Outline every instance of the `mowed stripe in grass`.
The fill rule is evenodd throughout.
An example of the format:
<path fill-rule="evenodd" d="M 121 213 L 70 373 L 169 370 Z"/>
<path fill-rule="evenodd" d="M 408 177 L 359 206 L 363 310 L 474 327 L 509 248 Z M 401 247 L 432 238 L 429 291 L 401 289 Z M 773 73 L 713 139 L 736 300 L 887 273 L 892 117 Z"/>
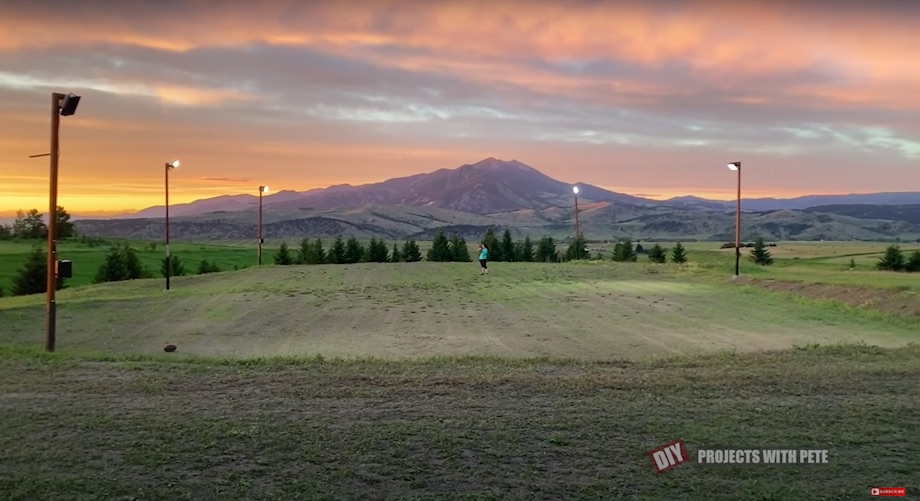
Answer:
<path fill-rule="evenodd" d="M 638 358 L 679 353 L 772 349 L 807 343 L 865 342 L 882 346 L 898 346 L 920 337 L 910 322 L 776 294 L 758 288 L 681 272 L 678 268 L 647 265 L 499 263 L 484 277 L 473 263 L 404 263 L 275 267 L 182 278 L 168 294 L 157 281 L 134 281 L 61 291 L 58 312 L 59 348 L 114 353 L 156 353 L 167 341 L 180 345 L 179 357 L 187 354 L 244 357 L 305 355 L 409 357 L 439 355 L 549 356 L 594 359 Z M 3 299 L 0 310 L 1 342 L 39 346 L 44 318 L 40 297 Z"/>
<path fill-rule="evenodd" d="M 684 358 L 644 363 L 441 358 L 409 362 L 293 360 L 232 361 L 190 360 L 176 362 L 83 360 L 67 355 L 35 355 L 0 348 L 0 498 L 13 500 L 96 499 L 522 499 L 799 499 L 832 500 L 866 498 L 870 486 L 916 486 L 916 467 L 920 454 L 912 441 L 920 420 L 920 347 L 891 350 L 858 346 L 801 349 L 775 353 Z M 750 448 L 771 447 L 828 449 L 829 465 L 685 465 L 661 475 L 655 473 L 646 451 L 677 438 L 684 439 L 691 453 L 701 448 Z"/>

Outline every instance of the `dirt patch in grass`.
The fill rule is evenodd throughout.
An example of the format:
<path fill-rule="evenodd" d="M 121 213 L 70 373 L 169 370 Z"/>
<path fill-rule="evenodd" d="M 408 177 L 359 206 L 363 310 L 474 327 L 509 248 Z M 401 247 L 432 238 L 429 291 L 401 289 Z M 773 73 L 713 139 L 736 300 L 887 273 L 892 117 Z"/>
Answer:
<path fill-rule="evenodd" d="M 748 279 L 745 283 L 756 285 L 772 291 L 787 293 L 812 299 L 835 301 L 856 307 L 879 311 L 886 313 L 920 319 L 920 295 L 909 291 L 900 291 L 875 288 L 785 281 Z"/>

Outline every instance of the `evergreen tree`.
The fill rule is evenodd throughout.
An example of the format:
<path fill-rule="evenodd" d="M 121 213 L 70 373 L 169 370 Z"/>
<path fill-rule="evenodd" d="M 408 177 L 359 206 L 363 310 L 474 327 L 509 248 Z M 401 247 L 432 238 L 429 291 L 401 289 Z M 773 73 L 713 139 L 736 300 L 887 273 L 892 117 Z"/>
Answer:
<path fill-rule="evenodd" d="M 516 262 L 523 262 L 523 255 L 522 244 L 519 240 L 512 243 L 512 257 L 511 261 Z"/>
<path fill-rule="evenodd" d="M 533 244 L 529 236 L 526 236 L 523 243 L 520 247 L 521 251 L 519 260 L 526 262 L 530 262 L 534 261 L 535 257 L 534 251 L 535 251 Z"/>
<path fill-rule="evenodd" d="M 774 261 L 769 251 L 766 246 L 762 237 L 758 237 L 751 252 L 751 258 L 756 264 L 764 266 L 772 265 Z"/>
<path fill-rule="evenodd" d="M 335 240 L 326 257 L 326 261 L 331 264 L 344 264 L 346 260 L 346 248 L 345 243 L 341 236 L 338 236 Z"/>
<path fill-rule="evenodd" d="M 183 276 L 186 272 L 183 264 L 177 254 L 170 253 L 169 261 L 171 265 L 170 272 L 170 276 Z M 161 259 L 161 273 L 165 278 L 167 271 L 167 260 L 165 257 Z"/>
<path fill-rule="evenodd" d="M 647 255 L 650 262 L 657 263 L 665 263 L 667 260 L 667 251 L 658 244 L 657 243 L 647 250 Z"/>
<path fill-rule="evenodd" d="M 422 255 L 419 247 L 415 240 L 409 240 L 405 242 L 401 255 L 406 262 L 417 262 L 422 260 Z"/>
<path fill-rule="evenodd" d="M 4 225 L 0 224 L 0 240 L 8 240 L 12 238 L 12 228 L 9 226 Z"/>
<path fill-rule="evenodd" d="M 452 255 L 448 238 L 445 235 L 442 230 L 439 229 L 436 234 L 433 241 L 432 246 L 428 251 L 427 256 L 427 261 L 434 262 L 447 262 L 452 260 Z"/>
<path fill-rule="evenodd" d="M 313 258 L 313 243 L 306 237 L 301 240 L 299 249 L 296 256 L 295 261 L 298 264 L 312 264 L 311 261 Z"/>
<path fill-rule="evenodd" d="M 1 283 L 0 285 L 0 297 L 1 297 L 5 296 L 6 292 Z"/>
<path fill-rule="evenodd" d="M 361 261 L 364 256 L 364 246 L 353 236 L 348 238 L 345 244 L 345 249 L 344 264 L 353 264 L 361 262 Z"/>
<path fill-rule="evenodd" d="M 549 236 L 545 236 L 539 241 L 536 253 L 535 260 L 538 262 L 558 262 L 559 258 L 558 251 L 556 247 L 556 244 L 553 238 Z"/>
<path fill-rule="evenodd" d="M 566 259 L 571 260 L 584 260 L 589 259 L 590 255 L 589 251 L 587 249 L 586 241 L 583 235 L 579 233 L 578 237 L 571 242 L 566 252 Z"/>
<path fill-rule="evenodd" d="M 206 260 L 202 260 L 199 264 L 197 274 L 204 274 L 220 272 L 221 270 L 216 263 L 212 263 Z"/>
<path fill-rule="evenodd" d="M 467 244 L 464 238 L 456 234 L 450 238 L 450 248 L 451 260 L 457 262 L 470 262 L 472 261 Z"/>
<path fill-rule="evenodd" d="M 42 247 L 36 246 L 31 251 L 22 267 L 14 279 L 12 293 L 17 296 L 43 293 L 47 291 L 46 273 L 47 267 L 46 253 Z M 58 290 L 64 288 L 65 278 L 58 277 L 56 287 Z"/>
<path fill-rule="evenodd" d="M 495 234 L 492 228 L 489 228 L 486 233 L 483 242 L 489 250 L 489 260 L 497 262 L 502 260 L 501 250 L 498 239 Z"/>
<path fill-rule="evenodd" d="M 94 283 L 98 283 L 148 278 L 150 274 L 141 262 L 135 250 L 125 243 L 124 245 L 111 247 L 104 261 L 100 266 L 94 279 Z"/>
<path fill-rule="evenodd" d="M 372 238 L 367 248 L 366 259 L 369 262 L 381 263 L 389 261 L 389 255 L 386 243 L 382 240 L 377 240 L 376 238 Z"/>
<path fill-rule="evenodd" d="M 856 268 L 855 258 L 851 258 L 849 264 L 849 269 L 852 270 Z"/>
<path fill-rule="evenodd" d="M 903 254 L 898 245 L 892 245 L 887 247 L 885 255 L 877 262 L 876 267 L 878 270 L 893 271 L 902 271 L 905 267 L 905 260 Z"/>
<path fill-rule="evenodd" d="M 680 242 L 677 242 L 672 252 L 671 256 L 671 260 L 673 263 L 682 264 L 687 262 L 687 257 L 685 249 Z"/>
<path fill-rule="evenodd" d="M 403 257 L 397 242 L 394 241 L 393 247 L 390 258 L 391 262 L 396 263 L 403 261 Z"/>
<path fill-rule="evenodd" d="M 312 260 L 309 264 L 322 264 L 326 262 L 327 255 L 322 242 L 321 238 L 316 238 L 313 244 L 312 255 L 311 254 Z"/>
<path fill-rule="evenodd" d="M 500 247 L 500 254 L 504 261 L 515 261 L 515 255 L 514 242 L 509 228 L 504 230 L 502 239 Z"/>
<path fill-rule="evenodd" d="M 630 239 L 626 239 L 625 241 L 619 242 L 615 245 L 612 260 L 618 262 L 637 262 L 637 255 Z"/>
<path fill-rule="evenodd" d="M 154 276 L 141 261 L 136 250 L 126 243 L 122 248 L 122 250 L 128 279 L 134 279 L 151 278 Z"/>
<path fill-rule="evenodd" d="M 277 253 L 275 254 L 274 259 L 274 263 L 277 265 L 291 265 L 295 263 L 295 256 L 291 252 L 285 242 L 282 242 Z"/>
<path fill-rule="evenodd" d="M 913 252 L 905 265 L 905 270 L 909 272 L 920 272 L 920 250 Z"/>

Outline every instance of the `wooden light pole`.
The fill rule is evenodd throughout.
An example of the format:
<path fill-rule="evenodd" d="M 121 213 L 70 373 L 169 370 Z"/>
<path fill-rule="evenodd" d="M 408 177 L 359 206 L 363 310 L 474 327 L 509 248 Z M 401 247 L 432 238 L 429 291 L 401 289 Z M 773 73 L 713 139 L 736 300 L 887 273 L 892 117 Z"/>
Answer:
<path fill-rule="evenodd" d="M 268 191 L 268 186 L 259 186 L 259 212 L 258 235 L 258 265 L 262 266 L 262 256 L 263 254 L 262 249 L 264 241 L 263 238 L 263 193 Z"/>
<path fill-rule="evenodd" d="M 57 203 L 59 154 L 59 138 L 60 116 L 69 116 L 74 114 L 81 98 L 73 94 L 52 93 L 51 108 L 51 114 L 49 196 L 49 217 L 47 243 L 48 248 L 46 266 L 46 325 L 45 350 L 52 353 L 55 349 L 56 339 L 56 289 L 58 277 L 58 261 L 56 255 L 57 222 L 58 216 Z"/>
<path fill-rule="evenodd" d="M 180 163 L 177 159 L 175 161 L 165 163 L 165 243 L 166 271 L 165 275 L 166 287 L 166 291 L 170 290 L 171 261 L 170 246 L 169 213 L 169 172 L 174 169 L 179 167 Z"/>
<path fill-rule="evenodd" d="M 729 169 L 737 172 L 737 188 L 736 211 L 735 234 L 735 269 L 734 278 L 740 277 L 740 231 L 741 221 L 740 217 L 741 213 L 741 162 L 733 162 L 728 164 Z"/>
<path fill-rule="evenodd" d="M 577 186 L 573 186 L 575 209 L 574 213 L 575 217 L 575 239 L 577 243 L 580 234 L 579 221 L 578 199 L 577 194 L 579 193 L 579 189 Z"/>

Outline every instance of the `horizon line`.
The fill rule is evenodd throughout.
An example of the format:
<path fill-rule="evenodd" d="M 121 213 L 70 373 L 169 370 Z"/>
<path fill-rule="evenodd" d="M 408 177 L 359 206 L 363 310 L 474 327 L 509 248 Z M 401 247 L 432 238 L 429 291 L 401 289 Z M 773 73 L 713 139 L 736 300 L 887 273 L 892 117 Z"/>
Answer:
<path fill-rule="evenodd" d="M 793 200 L 808 197 L 857 196 L 893 194 L 907 194 L 920 193 L 920 191 L 878 191 L 876 192 L 819 193 L 791 196 L 764 195 L 752 197 L 742 197 L 741 201 L 750 200 Z M 690 193 L 669 196 L 650 194 L 635 194 L 618 191 L 609 187 L 594 185 L 587 183 L 571 183 L 589 185 L 619 194 L 663 202 L 670 200 L 691 197 L 710 202 L 734 202 L 736 197 L 721 198 L 701 196 Z M 126 215 L 132 215 L 142 211 L 163 208 L 165 205 L 153 205 L 139 209 L 93 209 L 68 211 L 71 216 L 88 217 L 116 217 Z M 170 207 L 189 205 L 196 202 L 213 199 L 225 196 L 242 196 L 249 195 L 256 199 L 258 195 L 252 195 L 246 192 L 239 192 L 235 193 L 226 193 L 210 197 L 198 198 L 189 202 L 181 202 L 170 204 Z M 39 207 L 34 207 L 27 209 L 8 209 L 0 210 L 0 218 L 15 218 L 18 210 L 28 211 Z M 322 188 L 311 188 L 304 190 L 279 190 L 273 193 L 290 192 L 301 194 L 319 189 L 323 190 L 335 186 L 342 186 L 343 182 Z M 47 209 L 39 209 L 40 213 L 45 214 Z M 364 185 L 352 185 L 358 187 Z M 267 194 L 266 198 L 272 197 Z"/>

